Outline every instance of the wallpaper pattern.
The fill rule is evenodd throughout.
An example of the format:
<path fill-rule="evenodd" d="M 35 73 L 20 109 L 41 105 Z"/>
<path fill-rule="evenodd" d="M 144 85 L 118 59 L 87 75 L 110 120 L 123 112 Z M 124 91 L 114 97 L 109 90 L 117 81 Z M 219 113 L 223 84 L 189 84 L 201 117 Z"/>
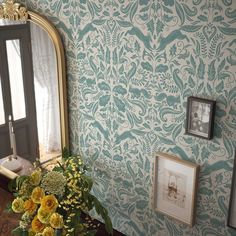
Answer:
<path fill-rule="evenodd" d="M 63 37 L 67 57 L 70 130 L 70 141 L 73 152 L 82 152 L 92 164 L 94 178 L 97 184 L 93 191 L 109 210 L 114 227 L 127 235 L 167 236 L 190 235 L 217 236 L 236 235 L 235 231 L 226 226 L 236 134 L 236 2 L 232 0 L 49 0 L 28 1 L 23 1 L 29 8 L 42 13 L 54 23 Z M 183 159 L 197 163 L 201 166 L 197 202 L 196 225 L 192 228 L 154 211 L 152 206 L 154 154 L 157 150 L 173 154 Z M 186 100 L 191 95 L 217 100 L 214 135 L 213 140 L 208 141 L 185 134 Z"/>

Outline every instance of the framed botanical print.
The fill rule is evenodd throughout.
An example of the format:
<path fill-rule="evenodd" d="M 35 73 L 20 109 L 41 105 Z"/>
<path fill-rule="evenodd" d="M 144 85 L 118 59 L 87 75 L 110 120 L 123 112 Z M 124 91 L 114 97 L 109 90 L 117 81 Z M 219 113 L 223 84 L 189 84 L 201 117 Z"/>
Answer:
<path fill-rule="evenodd" d="M 192 97 L 188 97 L 187 104 L 187 109 L 186 130 L 186 134 L 196 136 L 201 138 L 210 139 L 213 137 L 213 130 L 214 120 L 215 106 L 216 102 L 212 100 L 205 99 L 191 96 Z"/>
<path fill-rule="evenodd" d="M 155 157 L 154 180 L 154 207 L 156 211 L 163 213 L 167 215 L 191 226 L 194 224 L 195 209 L 197 182 L 199 169 L 198 165 L 191 162 L 182 160 L 174 156 L 164 153 L 158 152 Z"/>

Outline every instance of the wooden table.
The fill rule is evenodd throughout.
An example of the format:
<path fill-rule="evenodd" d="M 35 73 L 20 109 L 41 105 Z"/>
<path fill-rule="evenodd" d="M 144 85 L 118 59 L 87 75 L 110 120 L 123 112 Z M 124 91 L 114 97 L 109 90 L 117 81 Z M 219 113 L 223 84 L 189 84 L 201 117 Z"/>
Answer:
<path fill-rule="evenodd" d="M 6 208 L 7 204 L 13 200 L 13 198 L 12 194 L 1 188 L 0 189 L 0 236 L 10 236 L 11 234 L 11 230 L 18 226 L 18 218 L 16 214 L 4 212 L 5 208 Z"/>

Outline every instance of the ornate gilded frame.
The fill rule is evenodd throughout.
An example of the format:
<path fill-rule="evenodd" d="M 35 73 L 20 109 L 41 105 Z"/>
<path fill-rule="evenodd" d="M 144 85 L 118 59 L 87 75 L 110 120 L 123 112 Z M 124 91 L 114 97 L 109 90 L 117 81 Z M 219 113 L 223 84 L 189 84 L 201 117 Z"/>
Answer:
<path fill-rule="evenodd" d="M 5 20 L 3 19 L 9 20 L 16 21 L 30 21 L 36 24 L 45 30 L 48 34 L 54 44 L 57 61 L 58 84 L 60 115 L 61 140 L 62 148 L 69 148 L 68 124 L 67 109 L 66 75 L 65 56 L 62 41 L 60 36 L 57 30 L 53 24 L 45 18 L 36 13 L 31 11 L 27 11 L 27 8 L 19 3 L 14 3 L 14 0 L 5 0 L 5 2 L 0 5 L 0 19 Z"/>

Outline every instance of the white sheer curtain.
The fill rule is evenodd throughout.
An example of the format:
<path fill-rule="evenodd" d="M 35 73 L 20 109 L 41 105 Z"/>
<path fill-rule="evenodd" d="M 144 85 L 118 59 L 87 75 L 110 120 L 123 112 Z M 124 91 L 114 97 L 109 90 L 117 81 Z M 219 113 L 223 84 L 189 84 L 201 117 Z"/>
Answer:
<path fill-rule="evenodd" d="M 31 36 L 32 46 L 33 66 L 34 70 L 35 92 L 36 101 L 37 121 L 39 141 L 40 147 L 47 153 L 61 150 L 61 139 L 60 126 L 59 107 L 58 88 L 57 71 L 55 51 L 54 46 L 51 40 L 46 32 L 35 24 L 31 23 Z"/>

